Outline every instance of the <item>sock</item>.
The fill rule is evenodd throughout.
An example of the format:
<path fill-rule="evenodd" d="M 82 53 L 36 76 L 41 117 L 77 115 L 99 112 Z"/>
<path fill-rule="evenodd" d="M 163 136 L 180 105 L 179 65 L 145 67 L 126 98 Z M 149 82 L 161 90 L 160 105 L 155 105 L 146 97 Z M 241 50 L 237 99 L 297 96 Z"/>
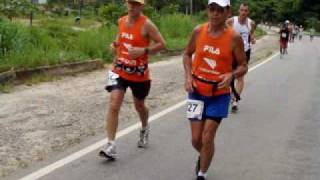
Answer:
<path fill-rule="evenodd" d="M 145 126 L 147 127 L 142 127 L 141 130 L 144 131 L 149 129 L 149 125 Z"/>
<path fill-rule="evenodd" d="M 108 141 L 109 144 L 114 145 L 115 145 L 115 141 Z"/>
<path fill-rule="evenodd" d="M 205 173 L 200 170 L 198 173 L 198 176 L 201 176 L 205 178 L 207 177 L 207 173 Z"/>

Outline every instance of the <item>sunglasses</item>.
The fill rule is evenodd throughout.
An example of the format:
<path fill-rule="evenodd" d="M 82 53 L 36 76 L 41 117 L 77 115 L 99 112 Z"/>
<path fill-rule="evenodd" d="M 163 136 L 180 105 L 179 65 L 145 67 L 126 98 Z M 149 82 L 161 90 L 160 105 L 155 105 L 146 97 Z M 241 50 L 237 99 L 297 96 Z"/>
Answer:
<path fill-rule="evenodd" d="M 212 5 L 211 3 L 208 7 L 208 8 L 210 12 L 214 12 L 215 11 L 219 13 L 223 13 L 224 11 L 224 7 L 222 7 L 214 3 Z"/>

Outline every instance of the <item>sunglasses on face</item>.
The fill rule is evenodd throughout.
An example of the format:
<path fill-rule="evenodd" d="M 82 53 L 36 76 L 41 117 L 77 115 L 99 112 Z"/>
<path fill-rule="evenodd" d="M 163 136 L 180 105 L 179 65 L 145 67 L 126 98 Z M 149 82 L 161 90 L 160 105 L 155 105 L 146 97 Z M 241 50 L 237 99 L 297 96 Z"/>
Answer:
<path fill-rule="evenodd" d="M 219 13 L 223 13 L 224 11 L 224 7 L 222 7 L 214 3 L 210 5 L 209 4 L 208 8 L 210 12 L 215 12 L 215 11 Z"/>

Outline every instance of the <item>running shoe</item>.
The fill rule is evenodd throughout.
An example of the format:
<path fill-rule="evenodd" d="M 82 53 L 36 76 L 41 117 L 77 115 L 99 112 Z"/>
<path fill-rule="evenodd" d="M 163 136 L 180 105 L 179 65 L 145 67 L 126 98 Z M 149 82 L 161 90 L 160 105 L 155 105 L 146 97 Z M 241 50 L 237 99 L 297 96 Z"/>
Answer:
<path fill-rule="evenodd" d="M 103 146 L 99 153 L 100 156 L 103 157 L 104 157 L 111 160 L 115 160 L 116 158 L 117 153 L 116 152 L 116 147 L 115 145 L 108 142 L 105 146 Z"/>
<path fill-rule="evenodd" d="M 232 105 L 231 109 L 233 113 L 236 113 L 238 110 L 238 104 L 235 100 L 233 103 L 232 101 Z"/>
<path fill-rule="evenodd" d="M 148 125 L 146 128 L 140 130 L 140 137 L 138 143 L 138 147 L 141 148 L 146 148 L 148 145 L 149 127 Z"/>
<path fill-rule="evenodd" d="M 205 180 L 207 179 L 203 176 L 197 176 L 197 179 L 195 180 Z"/>

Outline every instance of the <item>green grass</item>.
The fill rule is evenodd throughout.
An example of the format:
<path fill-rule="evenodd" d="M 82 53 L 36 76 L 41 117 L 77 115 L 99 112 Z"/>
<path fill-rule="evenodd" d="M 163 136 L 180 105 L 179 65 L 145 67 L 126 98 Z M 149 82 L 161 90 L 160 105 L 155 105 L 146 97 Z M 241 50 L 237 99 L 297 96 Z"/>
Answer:
<path fill-rule="evenodd" d="M 255 33 L 255 35 L 256 39 L 260 39 L 261 38 L 268 33 L 266 33 L 266 32 L 261 29 L 262 28 L 257 27 Z"/>
<path fill-rule="evenodd" d="M 21 23 L 12 23 L 7 21 L 0 24 L 0 33 L 4 37 L 3 46 L 0 45 L 0 67 L 6 67 L 5 69 L 12 67 L 15 69 L 23 69 L 71 62 L 82 61 L 89 59 L 101 58 L 107 63 L 111 62 L 112 55 L 109 49 L 109 44 L 114 40 L 117 29 L 115 25 L 109 25 L 98 28 L 88 29 L 85 31 L 76 31 L 71 28 L 73 25 L 73 18 L 44 19 L 44 18 L 37 21 L 38 25 L 31 27 Z M 159 17 L 159 28 L 167 42 L 167 48 L 171 50 L 183 49 L 186 45 L 189 34 L 197 23 L 192 17 L 177 14 L 175 15 L 167 15 Z M 83 26 L 90 26 L 96 23 L 93 18 L 88 20 L 83 19 Z"/>
<path fill-rule="evenodd" d="M 72 30 L 70 27 L 57 23 L 48 23 L 40 27 L 35 26 L 31 27 L 16 23 L 4 22 L 0 24 L 0 34 L 2 34 L 3 39 L 0 45 L 0 70 L 3 71 L 11 68 L 18 69 L 32 68 L 40 66 L 44 66 L 71 62 L 82 61 L 89 59 L 99 58 L 103 58 L 106 62 L 110 62 L 111 53 L 107 48 L 114 38 L 116 33 L 116 27 L 114 26 L 97 28 L 82 32 Z"/>
<path fill-rule="evenodd" d="M 0 65 L 0 73 L 3 72 L 9 71 L 11 68 L 10 66 L 6 65 L 2 64 L 4 65 Z"/>
<path fill-rule="evenodd" d="M 190 16 L 186 16 L 181 14 L 175 14 L 173 15 L 166 15 L 161 17 L 158 26 L 161 33 L 164 37 L 166 41 L 167 45 L 167 49 L 172 50 L 179 50 L 184 48 L 187 44 L 189 36 L 196 25 L 200 23 L 196 21 L 196 19 Z"/>
<path fill-rule="evenodd" d="M 45 15 L 36 21 L 37 25 L 31 27 L 19 22 L 14 23 L 0 19 L 0 33 L 2 37 L 0 44 L 0 72 L 5 71 L 13 67 L 15 69 L 22 69 L 59 64 L 82 61 L 99 58 L 104 60 L 106 63 L 110 63 L 112 58 L 112 54 L 109 49 L 109 45 L 115 38 L 117 27 L 114 25 L 108 25 L 97 28 L 89 28 L 85 31 L 76 31 L 72 29 L 74 22 L 72 17 L 63 17 L 52 19 L 48 19 Z M 166 41 L 166 46 L 168 50 L 182 50 L 187 44 L 190 35 L 195 26 L 204 22 L 199 16 L 188 16 L 181 14 L 172 14 L 168 15 L 159 16 L 154 21 L 157 25 L 161 33 L 164 37 Z M 81 26 L 85 27 L 89 27 L 97 23 L 94 16 L 87 19 L 83 18 Z M 258 28 L 256 32 L 257 39 L 267 33 Z"/>

